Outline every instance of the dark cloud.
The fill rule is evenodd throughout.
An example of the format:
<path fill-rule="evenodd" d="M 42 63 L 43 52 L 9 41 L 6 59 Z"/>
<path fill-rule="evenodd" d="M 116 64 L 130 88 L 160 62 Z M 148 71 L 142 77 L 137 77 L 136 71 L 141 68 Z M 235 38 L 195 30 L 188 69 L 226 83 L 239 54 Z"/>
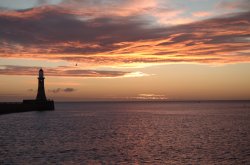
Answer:
<path fill-rule="evenodd" d="M 53 89 L 47 90 L 50 92 L 55 93 L 59 93 L 61 90 L 61 88 L 56 88 L 58 89 Z"/>
<path fill-rule="evenodd" d="M 62 91 L 67 92 L 72 92 L 76 90 L 77 89 L 71 88 L 66 88 Z"/>
<path fill-rule="evenodd" d="M 34 89 L 27 89 L 28 92 L 34 92 Z"/>
<path fill-rule="evenodd" d="M 45 70 L 46 76 L 52 76 L 79 77 L 119 77 L 124 76 L 128 74 L 130 74 L 130 72 L 117 71 L 113 71 L 93 70 L 81 70 L 68 67 L 60 67 L 56 68 L 46 68 Z M 36 75 L 39 69 L 38 67 L 18 66 L 6 65 L 4 66 L 0 66 L 0 75 Z M 69 90 L 71 89 L 66 89 Z"/>
<path fill-rule="evenodd" d="M 147 23 L 134 17 L 108 17 L 96 18 L 84 20 L 84 16 L 80 18 L 76 15 L 68 13 L 63 13 L 58 9 L 53 8 L 51 9 L 41 10 L 41 12 L 36 12 L 37 9 L 32 9 L 35 11 L 30 11 L 30 13 L 34 12 L 34 14 L 27 18 L 23 18 L 3 15 L 0 15 L 0 35 L 2 36 L 2 40 L 9 42 L 21 44 L 51 44 L 61 42 L 63 43 L 68 42 L 93 43 L 97 43 L 102 46 L 109 44 L 113 44 L 119 42 L 131 41 L 135 41 L 143 39 L 151 39 L 160 36 L 164 29 L 149 29 L 144 27 Z M 18 12 L 22 14 L 26 12 Z"/>
<path fill-rule="evenodd" d="M 70 92 L 74 92 L 77 90 L 73 88 L 57 88 L 55 89 L 50 89 L 47 91 L 54 93 L 58 93 L 61 92 L 59 93 L 63 92 L 67 93 Z"/>
<path fill-rule="evenodd" d="M 68 11 L 57 6 L 55 7 L 45 7 L 37 8 L 27 11 L 19 11 L 19 14 L 0 14 L 0 56 L 5 57 L 25 57 L 40 58 L 71 60 L 94 63 L 107 63 L 105 64 L 116 63 L 151 62 L 189 61 L 193 59 L 173 59 L 167 57 L 173 57 L 172 52 L 176 56 L 181 55 L 189 57 L 191 55 L 196 63 L 202 55 L 211 56 L 207 58 L 202 58 L 201 62 L 211 59 L 219 59 L 226 61 L 228 57 L 230 62 L 233 56 L 237 57 L 238 51 L 248 51 L 250 46 L 249 40 L 250 34 L 250 12 L 244 12 L 232 15 L 232 14 L 218 18 L 214 18 L 188 24 L 169 27 L 159 27 L 151 26 L 147 20 L 141 19 L 138 15 L 122 16 L 115 16 L 91 17 Z M 140 57 L 133 56 L 121 57 L 113 57 L 113 55 L 122 55 L 130 53 L 137 53 L 145 54 Z M 86 71 L 69 70 L 70 75 L 79 72 L 88 75 L 92 75 L 93 71 Z M 117 72 L 105 72 L 105 74 L 109 74 L 117 76 L 124 74 Z M 221 58 L 225 54 L 232 54 L 234 55 Z M 95 70 L 95 74 L 99 75 L 104 74 Z M 98 56 L 90 56 L 88 55 L 102 54 Z M 68 56 L 58 56 L 58 54 L 66 55 Z M 154 57 L 149 57 L 146 55 L 154 55 Z M 74 55 L 82 55 L 80 56 L 72 56 Z M 162 56 L 166 57 L 164 60 Z"/>

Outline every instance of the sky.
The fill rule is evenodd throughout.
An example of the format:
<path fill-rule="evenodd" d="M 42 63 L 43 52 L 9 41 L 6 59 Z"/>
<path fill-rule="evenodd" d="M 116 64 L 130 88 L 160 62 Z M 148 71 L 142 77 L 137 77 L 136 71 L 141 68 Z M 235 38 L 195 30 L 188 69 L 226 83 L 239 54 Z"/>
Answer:
<path fill-rule="evenodd" d="M 45 90 L 47 97 L 57 101 L 142 100 L 250 100 L 250 0 L 244 0 L 129 0 L 0 0 L 0 101 L 17 101 L 36 98 L 38 69 L 43 68 L 45 76 Z"/>

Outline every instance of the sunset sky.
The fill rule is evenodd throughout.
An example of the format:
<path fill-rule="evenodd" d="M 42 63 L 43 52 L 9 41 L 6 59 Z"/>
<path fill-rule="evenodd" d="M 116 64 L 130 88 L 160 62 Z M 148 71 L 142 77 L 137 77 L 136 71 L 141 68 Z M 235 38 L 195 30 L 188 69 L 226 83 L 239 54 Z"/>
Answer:
<path fill-rule="evenodd" d="M 232 100 L 250 100 L 250 0 L 244 0 L 0 0 L 0 101 L 18 101 L 35 98 L 37 90 L 37 78 L 38 70 L 42 67 L 45 73 L 46 96 L 57 101 L 84 101 L 107 100 Z"/>

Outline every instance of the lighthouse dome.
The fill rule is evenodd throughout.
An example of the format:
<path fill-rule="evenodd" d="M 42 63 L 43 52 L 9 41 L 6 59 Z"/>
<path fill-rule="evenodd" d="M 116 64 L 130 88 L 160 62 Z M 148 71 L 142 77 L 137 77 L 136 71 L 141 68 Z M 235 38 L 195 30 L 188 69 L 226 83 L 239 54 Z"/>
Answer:
<path fill-rule="evenodd" d="M 44 76 L 42 68 L 39 70 L 39 78 L 43 78 Z"/>

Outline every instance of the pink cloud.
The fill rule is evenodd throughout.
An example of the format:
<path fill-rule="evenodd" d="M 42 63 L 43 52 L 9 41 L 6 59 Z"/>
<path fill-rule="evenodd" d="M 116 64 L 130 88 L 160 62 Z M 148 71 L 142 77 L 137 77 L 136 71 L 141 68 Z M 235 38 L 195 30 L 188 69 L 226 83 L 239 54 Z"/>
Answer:
<path fill-rule="evenodd" d="M 199 12 L 194 12 L 191 14 L 195 17 L 208 17 L 214 14 L 212 12 L 202 11 L 197 11 Z"/>

